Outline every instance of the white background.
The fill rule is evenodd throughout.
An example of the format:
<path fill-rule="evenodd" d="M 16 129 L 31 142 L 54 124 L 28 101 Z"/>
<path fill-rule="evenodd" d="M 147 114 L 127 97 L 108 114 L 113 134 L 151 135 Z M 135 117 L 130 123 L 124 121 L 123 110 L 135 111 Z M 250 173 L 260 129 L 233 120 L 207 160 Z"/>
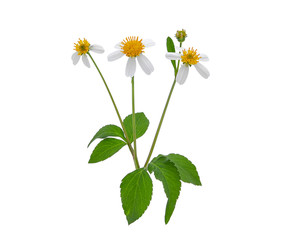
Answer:
<path fill-rule="evenodd" d="M 288 226 L 289 221 L 288 172 L 289 117 L 288 112 L 289 95 L 288 54 L 288 9 L 285 1 L 250 0 L 238 1 L 225 0 L 189 1 L 47 1 L 3 1 L 0 16 L 1 31 L 0 134 L 0 240 L 32 239 L 62 239 L 173 239 L 180 238 L 204 240 L 218 239 L 222 240 L 289 239 Z M 97 164 L 87 164 L 93 146 L 87 149 L 87 144 L 98 129 L 107 124 L 118 124 L 118 120 L 102 81 L 94 68 L 87 69 L 80 61 L 75 67 L 71 60 L 74 42 L 84 37 L 90 42 L 102 45 L 106 50 L 104 54 L 93 54 L 106 79 L 123 118 L 131 112 L 131 90 L 130 79 L 125 77 L 124 72 L 126 61 L 125 57 L 115 62 L 107 62 L 107 55 L 114 50 L 113 46 L 127 36 L 137 36 L 154 39 L 156 45 L 146 50 L 145 54 L 153 64 L 156 70 L 149 76 L 145 75 L 138 66 L 135 78 L 136 86 L 136 111 L 145 113 L 150 121 L 150 126 L 147 132 L 138 142 L 139 157 L 142 165 L 146 158 L 173 79 L 172 65 L 164 56 L 166 51 L 165 42 L 167 36 L 174 37 L 175 31 L 183 28 L 187 30 L 188 37 L 183 46 L 192 46 L 209 56 L 211 61 L 204 63 L 211 73 L 210 79 L 203 79 L 192 67 L 185 85 L 176 85 L 153 156 L 160 154 L 179 153 L 185 155 L 197 166 L 203 187 L 184 184 L 174 213 L 168 225 L 163 224 L 166 199 L 161 183 L 154 180 L 153 198 L 147 212 L 137 221 L 128 227 L 121 205 L 119 187 L 121 179 L 135 168 L 128 149 L 124 148 L 112 158 Z"/>

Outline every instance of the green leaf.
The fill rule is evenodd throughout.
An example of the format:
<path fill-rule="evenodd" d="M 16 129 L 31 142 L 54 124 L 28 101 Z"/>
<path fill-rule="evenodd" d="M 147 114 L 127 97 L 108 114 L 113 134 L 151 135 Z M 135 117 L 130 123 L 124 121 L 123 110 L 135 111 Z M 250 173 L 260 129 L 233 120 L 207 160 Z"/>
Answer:
<path fill-rule="evenodd" d="M 169 221 L 172 215 L 175 208 L 176 202 L 178 198 L 181 188 L 181 183 L 179 174 L 176 168 L 173 163 L 169 161 L 166 157 L 162 156 L 157 156 L 159 157 L 154 158 L 148 166 L 148 171 L 149 169 L 150 173 L 154 172 L 155 177 L 163 183 L 164 190 L 168 199 L 166 207 L 165 217 L 165 221 L 166 225 Z"/>
<path fill-rule="evenodd" d="M 173 40 L 169 37 L 167 37 L 167 44 L 166 42 L 167 47 L 167 51 L 170 52 L 175 52 L 175 48 Z M 176 62 L 175 60 L 171 60 L 173 66 L 176 73 Z"/>
<path fill-rule="evenodd" d="M 89 163 L 94 163 L 102 161 L 110 157 L 120 150 L 122 147 L 126 145 L 126 143 L 121 140 L 116 139 L 112 138 L 107 138 L 103 140 L 95 147 L 90 157 Z"/>
<path fill-rule="evenodd" d="M 171 162 L 173 162 L 178 171 L 180 175 L 181 180 L 185 182 L 200 186 L 202 185 L 196 168 L 194 164 L 192 164 L 190 160 L 183 156 L 178 154 L 170 154 L 166 156 Z"/>
<path fill-rule="evenodd" d="M 149 125 L 149 121 L 146 117 L 144 113 L 137 113 L 135 114 L 136 124 L 136 138 L 138 138 L 142 136 L 146 131 Z M 133 137 L 132 118 L 132 113 L 125 118 L 123 122 L 129 138 L 130 142 L 133 142 Z"/>
<path fill-rule="evenodd" d="M 144 168 L 140 168 L 125 176 L 122 180 L 122 182 L 120 186 L 121 190 L 121 195 L 122 205 L 129 225 L 141 217 L 149 205 L 152 195 L 152 187 L 153 189 L 152 180 L 147 172 Z"/>
<path fill-rule="evenodd" d="M 126 141 L 124 134 L 121 128 L 115 125 L 107 125 L 103 127 L 97 132 L 89 143 L 88 146 L 89 147 L 90 145 L 95 139 L 100 138 L 115 137 L 119 137 Z"/>

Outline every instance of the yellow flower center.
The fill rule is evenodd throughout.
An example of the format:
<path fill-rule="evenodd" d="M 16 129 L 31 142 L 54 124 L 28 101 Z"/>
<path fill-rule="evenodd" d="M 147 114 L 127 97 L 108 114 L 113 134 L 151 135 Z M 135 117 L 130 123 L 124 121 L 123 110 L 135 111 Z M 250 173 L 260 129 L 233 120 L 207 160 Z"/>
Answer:
<path fill-rule="evenodd" d="M 128 57 L 134 57 L 139 56 L 141 53 L 145 52 L 143 51 L 145 47 L 142 42 L 142 39 L 138 40 L 140 39 L 137 37 L 128 37 L 121 42 L 121 47 L 122 51 L 121 52 L 125 54 Z"/>
<path fill-rule="evenodd" d="M 74 43 L 75 47 L 74 45 L 74 50 L 78 52 L 78 55 L 86 54 L 89 50 L 90 44 L 85 38 L 83 40 L 79 39 L 80 40 L 76 43 Z"/>
<path fill-rule="evenodd" d="M 184 64 L 193 65 L 197 64 L 200 61 L 198 60 L 202 57 L 198 56 L 201 54 L 197 54 L 197 49 L 195 50 L 192 48 L 194 47 L 187 49 L 183 50 L 183 55 L 182 53 L 181 59 Z"/>

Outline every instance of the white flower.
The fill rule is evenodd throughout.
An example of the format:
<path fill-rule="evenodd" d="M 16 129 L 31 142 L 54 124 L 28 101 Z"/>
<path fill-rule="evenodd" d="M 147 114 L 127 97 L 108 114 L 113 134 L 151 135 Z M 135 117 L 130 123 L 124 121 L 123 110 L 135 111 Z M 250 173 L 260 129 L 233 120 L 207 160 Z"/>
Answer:
<path fill-rule="evenodd" d="M 139 39 L 138 37 L 127 37 L 127 38 L 120 43 L 119 43 L 114 47 L 118 49 L 118 50 L 108 55 L 108 61 L 113 61 L 118 59 L 125 55 L 129 58 L 126 65 L 125 74 L 128 77 L 133 77 L 135 73 L 136 69 L 136 59 L 137 59 L 140 66 L 145 73 L 148 74 L 152 73 L 154 70 L 154 68 L 152 64 L 148 59 L 147 57 L 143 55 L 143 54 L 145 47 L 149 47 L 154 45 L 153 41 L 148 39 L 146 40 Z"/>
<path fill-rule="evenodd" d="M 79 39 L 79 41 L 73 45 L 75 45 L 75 46 L 74 50 L 77 52 L 73 53 L 72 58 L 71 56 L 74 65 L 76 65 L 80 59 L 81 55 L 82 56 L 82 60 L 85 66 L 90 67 L 90 64 L 87 55 L 88 52 L 91 51 L 98 53 L 103 53 L 104 51 L 103 47 L 99 45 L 93 44 L 95 45 L 90 45 L 90 44 L 84 37 L 84 40 Z"/>
<path fill-rule="evenodd" d="M 192 49 L 194 48 L 190 48 L 187 50 L 185 49 L 181 50 L 181 53 L 176 53 L 168 52 L 166 55 L 167 58 L 171 60 L 181 60 L 183 64 L 180 68 L 177 75 L 176 80 L 179 84 L 183 84 L 186 80 L 189 72 L 189 67 L 193 65 L 195 65 L 194 66 L 201 76 L 207 79 L 210 75 L 210 74 L 206 67 L 200 63 L 198 62 L 201 61 L 207 61 L 210 59 L 204 54 L 197 54 L 196 50 Z"/>

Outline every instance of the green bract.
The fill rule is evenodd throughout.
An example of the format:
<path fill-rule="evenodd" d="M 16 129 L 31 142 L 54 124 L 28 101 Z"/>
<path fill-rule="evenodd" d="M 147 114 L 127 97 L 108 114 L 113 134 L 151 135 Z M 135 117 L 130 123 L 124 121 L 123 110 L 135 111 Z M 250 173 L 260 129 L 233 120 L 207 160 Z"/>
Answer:
<path fill-rule="evenodd" d="M 173 40 L 169 37 L 167 37 L 167 42 L 166 47 L 167 45 L 167 51 L 170 52 L 175 52 L 175 46 Z M 171 62 L 174 68 L 175 74 L 176 75 L 177 68 L 176 66 L 176 62 L 175 60 L 171 60 Z"/>

